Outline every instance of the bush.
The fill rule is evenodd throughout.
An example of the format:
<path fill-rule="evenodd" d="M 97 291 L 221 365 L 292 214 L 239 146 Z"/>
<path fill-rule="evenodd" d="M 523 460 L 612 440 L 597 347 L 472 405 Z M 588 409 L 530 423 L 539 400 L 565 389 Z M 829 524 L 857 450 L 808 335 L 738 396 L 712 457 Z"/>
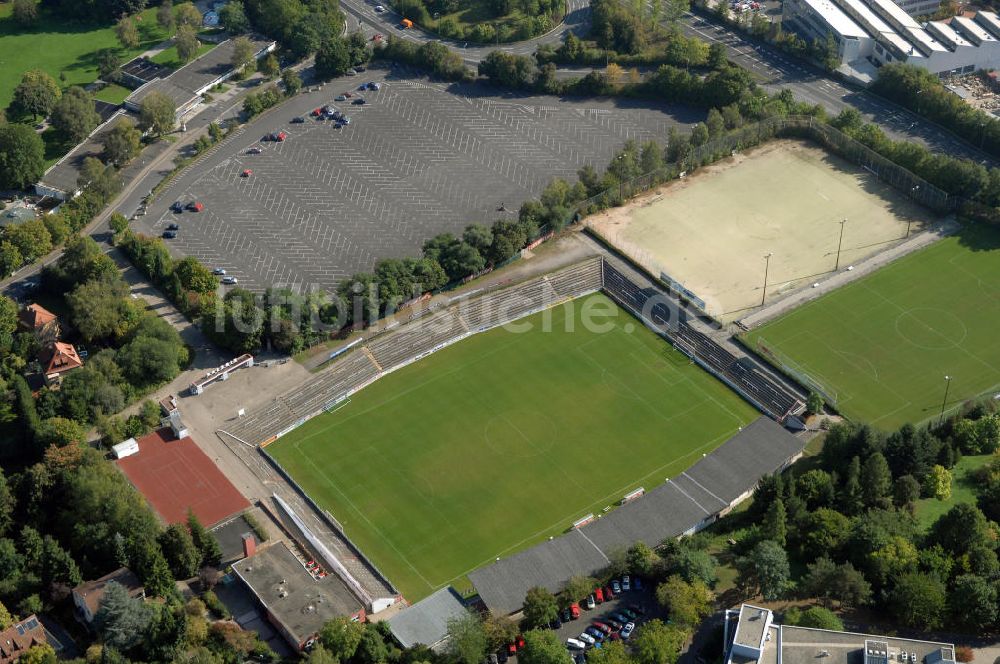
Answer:
<path fill-rule="evenodd" d="M 223 619 L 227 619 L 231 618 L 231 613 L 212 590 L 208 590 L 202 595 L 202 600 L 210 612 L 218 618 Z"/>
<path fill-rule="evenodd" d="M 243 515 L 244 519 L 250 527 L 259 542 L 266 542 L 269 538 L 267 532 L 254 516 L 254 515 L 248 512 Z"/>

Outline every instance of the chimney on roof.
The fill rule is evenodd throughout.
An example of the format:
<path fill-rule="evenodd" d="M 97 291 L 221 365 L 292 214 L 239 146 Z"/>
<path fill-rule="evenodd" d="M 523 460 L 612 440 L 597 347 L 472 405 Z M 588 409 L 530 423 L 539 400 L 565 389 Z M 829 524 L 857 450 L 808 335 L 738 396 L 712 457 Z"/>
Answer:
<path fill-rule="evenodd" d="M 242 534 L 242 541 L 244 557 L 248 558 L 254 555 L 256 551 L 256 541 L 253 534 L 250 532 Z"/>

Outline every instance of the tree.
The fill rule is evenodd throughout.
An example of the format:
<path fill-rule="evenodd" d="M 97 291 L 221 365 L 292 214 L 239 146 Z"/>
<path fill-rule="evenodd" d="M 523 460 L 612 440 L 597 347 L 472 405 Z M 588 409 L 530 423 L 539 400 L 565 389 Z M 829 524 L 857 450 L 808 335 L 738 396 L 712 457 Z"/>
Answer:
<path fill-rule="evenodd" d="M 293 96 L 301 90 L 302 86 L 302 80 L 297 71 L 289 68 L 282 72 L 281 78 L 285 89 L 286 96 Z M 232 2 L 226 5 L 228 7 Z"/>
<path fill-rule="evenodd" d="M 483 629 L 486 636 L 488 652 L 494 652 L 498 650 L 514 640 L 516 636 L 520 631 L 517 623 L 509 617 L 504 615 L 496 615 L 492 613 L 487 613 L 483 619 Z"/>
<path fill-rule="evenodd" d="M 134 49 L 138 47 L 140 43 L 140 36 L 134 16 L 124 16 L 117 23 L 115 29 L 115 33 L 122 46 L 127 49 Z"/>
<path fill-rule="evenodd" d="M 524 634 L 525 645 L 518 655 L 518 660 L 524 664 L 566 664 L 566 648 L 555 633 L 547 629 L 535 629 Z"/>
<path fill-rule="evenodd" d="M 33 24 L 38 20 L 38 4 L 37 0 L 14 0 L 12 14 L 16 22 L 21 25 L 25 26 Z"/>
<path fill-rule="evenodd" d="M 233 50 L 231 58 L 231 66 L 238 72 L 242 72 L 255 62 L 255 54 L 253 45 L 247 37 L 243 36 L 238 36 L 233 41 Z"/>
<path fill-rule="evenodd" d="M 877 451 L 866 459 L 861 470 L 862 499 L 866 506 L 883 508 L 888 506 L 888 496 L 891 489 L 892 478 L 888 464 L 884 456 Z"/>
<path fill-rule="evenodd" d="M 120 118 L 105 136 L 104 143 L 104 159 L 118 167 L 126 165 L 138 155 L 141 149 L 141 133 L 127 118 Z"/>
<path fill-rule="evenodd" d="M 712 555 L 706 551 L 688 546 L 682 546 L 678 551 L 670 556 L 668 567 L 672 573 L 676 573 L 689 583 L 699 579 L 707 586 L 713 585 L 717 581 L 716 568 L 716 562 Z"/>
<path fill-rule="evenodd" d="M 320 642 L 314 646 L 310 651 L 305 661 L 309 664 L 340 664 L 340 660 L 326 649 Z"/>
<path fill-rule="evenodd" d="M 77 143 L 87 137 L 100 122 L 100 118 L 95 109 L 95 103 L 88 93 L 78 86 L 71 86 L 61 97 L 52 110 L 50 119 L 53 126 L 65 136 L 67 140 L 73 143 Z"/>
<path fill-rule="evenodd" d="M 807 412 L 814 415 L 823 413 L 824 407 L 824 400 L 821 394 L 814 390 L 809 393 L 807 400 Z M 721 44 L 713 44 L 713 48 L 717 45 L 722 46 Z"/>
<path fill-rule="evenodd" d="M 678 660 L 681 648 L 687 636 L 685 631 L 673 625 L 667 625 L 658 619 L 654 619 L 638 627 L 632 639 L 632 646 L 634 659 L 637 664 L 673 664 Z"/>
<path fill-rule="evenodd" d="M 137 336 L 119 349 L 116 359 L 125 377 L 132 385 L 141 386 L 161 384 L 172 380 L 178 373 L 182 358 L 181 353 L 183 346 L 161 339 L 144 336 Z"/>
<path fill-rule="evenodd" d="M 786 513 L 784 502 L 779 498 L 774 501 L 766 514 L 763 526 L 762 533 L 765 538 L 772 540 L 782 546 L 786 545 L 787 531 Z"/>
<path fill-rule="evenodd" d="M 674 575 L 658 586 L 656 590 L 656 596 L 658 601 L 664 608 L 673 621 L 681 626 L 694 627 L 712 611 L 712 593 L 705 584 L 698 580 L 689 583 L 684 581 L 680 576 Z"/>
<path fill-rule="evenodd" d="M 740 585 L 746 589 L 756 588 L 762 594 L 765 600 L 772 601 L 780 597 L 788 587 L 790 579 L 790 569 L 787 555 L 783 548 L 777 543 L 769 540 L 763 540 L 752 549 L 749 555 L 737 561 Z"/>
<path fill-rule="evenodd" d="M 157 9 L 156 14 L 157 24 L 168 34 L 173 32 L 175 27 L 175 21 L 172 0 L 164 0 Z"/>
<path fill-rule="evenodd" d="M 121 650 L 127 650 L 140 640 L 151 619 L 151 615 L 141 599 L 130 597 L 127 590 L 117 582 L 112 581 L 106 584 L 95 620 L 95 625 L 102 636 L 106 645 Z"/>
<path fill-rule="evenodd" d="M 23 653 L 16 661 L 20 664 L 57 664 L 59 660 L 56 655 L 54 648 L 47 643 L 33 646 Z"/>
<path fill-rule="evenodd" d="M 984 633 L 996 622 L 1000 608 L 998 608 L 998 586 L 979 576 L 967 574 L 956 578 L 952 589 L 948 596 L 949 609 L 959 624 L 969 628 L 975 632 Z"/>
<path fill-rule="evenodd" d="M 529 628 L 542 629 L 548 626 L 558 615 L 558 608 L 556 600 L 552 593 L 542 587 L 532 587 L 527 592 L 523 606 L 524 616 Z"/>
<path fill-rule="evenodd" d="M 990 525 L 983 512 L 972 504 L 961 503 L 956 505 L 943 515 L 937 519 L 930 529 L 929 538 L 930 542 L 939 544 L 942 548 L 957 555 L 961 555 L 981 546 L 993 546 Z"/>
<path fill-rule="evenodd" d="M 121 76 L 120 68 L 122 63 L 120 57 L 115 49 L 111 48 L 106 48 L 98 51 L 97 56 L 98 72 L 101 79 L 110 83 L 117 82 Z"/>
<path fill-rule="evenodd" d="M 834 510 L 827 508 L 820 508 L 808 514 L 799 521 L 801 525 L 797 532 L 800 548 L 807 559 L 814 559 L 820 556 L 834 554 L 843 547 L 850 535 L 851 529 L 851 522 L 846 516 Z"/>
<path fill-rule="evenodd" d="M 889 604 L 904 625 L 921 630 L 934 630 L 940 626 L 946 603 L 946 594 L 944 584 L 933 576 L 915 572 L 902 575 L 896 581 L 895 587 L 891 589 Z"/>
<path fill-rule="evenodd" d="M 202 22 L 202 17 L 201 13 L 192 2 L 184 2 L 177 6 L 175 11 L 176 17 L 176 21 L 179 27 L 187 25 L 193 28 L 197 28 L 201 26 Z"/>
<path fill-rule="evenodd" d="M 23 74 L 20 82 L 14 91 L 11 107 L 16 113 L 29 114 L 36 120 L 40 116 L 47 116 L 61 95 L 60 87 L 51 76 L 42 70 L 36 69 L 27 71 Z"/>
<path fill-rule="evenodd" d="M 629 570 L 636 574 L 650 576 L 658 559 L 657 554 L 647 545 L 643 542 L 639 541 L 632 545 L 626 552 L 626 562 Z"/>
<path fill-rule="evenodd" d="M 97 340 L 123 339 L 136 327 L 142 315 L 142 305 L 129 297 L 129 286 L 121 281 L 105 280 L 92 280 L 81 284 L 65 297 L 70 310 L 73 323 L 87 342 L 93 342 Z"/>
<path fill-rule="evenodd" d="M 172 131 L 176 121 L 176 105 L 167 95 L 154 91 L 147 95 L 140 104 L 140 128 L 147 130 L 158 136 Z"/>
<path fill-rule="evenodd" d="M 26 261 L 33 261 L 51 251 L 52 247 L 51 237 L 42 220 L 35 219 L 7 229 L 5 233 L 5 239 L 17 247 L 20 253 Z"/>
<path fill-rule="evenodd" d="M 447 627 L 449 638 L 448 650 L 453 659 L 462 664 L 480 664 L 486 652 L 487 638 L 482 622 L 477 615 L 471 614 L 458 618 L 449 619 Z"/>
<path fill-rule="evenodd" d="M 264 75 L 267 79 L 272 79 L 278 76 L 280 72 L 280 68 L 278 60 L 274 53 L 270 53 L 259 61 L 258 62 L 258 71 Z"/>
<path fill-rule="evenodd" d="M 911 475 L 903 475 L 895 480 L 893 487 L 893 500 L 895 507 L 911 509 L 920 495 L 920 483 Z"/>
<path fill-rule="evenodd" d="M 795 608 L 787 610 L 784 616 L 784 624 L 792 625 L 809 628 L 824 629 L 834 631 L 844 631 L 844 626 L 839 617 L 827 608 L 814 606 L 803 612 Z"/>
<path fill-rule="evenodd" d="M 952 473 L 941 465 L 934 465 L 926 477 L 924 485 L 926 493 L 931 497 L 941 501 L 945 501 L 950 499 L 952 491 Z"/>
<path fill-rule="evenodd" d="M 703 123 L 698 123 L 692 130 L 690 137 L 690 141 L 693 146 L 699 146 L 707 143 L 710 137 L 708 127 Z"/>
<path fill-rule="evenodd" d="M 11 491 L 4 473 L 0 468 L 0 535 L 4 535 L 9 529 L 13 521 L 13 515 L 16 505 L 16 501 L 14 495 Z M 1 558 L 0 562 L 3 562 Z"/>
<path fill-rule="evenodd" d="M 341 76 L 351 67 L 350 54 L 347 45 L 341 37 L 334 37 L 322 44 L 316 54 L 315 61 L 316 74 L 321 78 L 326 79 Z"/>
<path fill-rule="evenodd" d="M 193 577 L 196 573 L 200 564 L 200 553 L 196 548 L 189 532 L 184 526 L 177 524 L 170 524 L 159 537 L 159 543 L 175 578 L 186 579 Z"/>
<path fill-rule="evenodd" d="M 63 447 L 73 444 L 87 443 L 87 433 L 85 428 L 75 421 L 60 417 L 53 417 L 42 421 L 35 433 L 36 443 L 40 448 L 45 449 L 52 445 Z"/>
<path fill-rule="evenodd" d="M 600 649 L 593 649 L 586 654 L 587 664 L 632 664 L 632 660 L 625 648 L 624 643 L 620 640 L 606 641 Z"/>
<path fill-rule="evenodd" d="M 726 48 L 724 44 L 717 42 L 713 42 L 710 46 L 708 56 L 708 66 L 717 70 L 724 68 L 728 63 Z"/>
<path fill-rule="evenodd" d="M 209 565 L 217 568 L 221 562 L 221 550 L 217 541 L 213 535 L 205 529 L 194 512 L 189 509 L 187 520 L 187 524 L 190 531 L 193 542 L 195 546 L 201 554 L 201 565 Z"/>
<path fill-rule="evenodd" d="M 352 621 L 347 617 L 338 617 L 326 623 L 319 633 L 319 639 L 322 645 L 336 658 L 342 662 L 348 662 L 354 657 L 362 638 L 365 629 L 364 624 Z"/>
<path fill-rule="evenodd" d="M 577 576 L 573 576 L 567 582 L 562 592 L 567 604 L 580 601 L 591 593 L 597 585 L 597 580 L 591 577 Z"/>
<path fill-rule="evenodd" d="M 184 63 L 190 62 L 198 53 L 200 45 L 195 29 L 189 25 L 185 24 L 179 27 L 175 36 L 174 42 L 179 59 Z"/>
<path fill-rule="evenodd" d="M 219 13 L 220 23 L 226 30 L 232 34 L 239 34 L 248 32 L 250 29 L 250 24 L 245 12 L 244 4 L 237 0 L 232 0 L 225 4 Z"/>
<path fill-rule="evenodd" d="M 855 515 L 861 511 L 864 503 L 861 488 L 861 473 L 860 458 L 855 455 L 848 466 L 843 488 L 839 498 L 842 512 L 849 516 Z"/>
<path fill-rule="evenodd" d="M 456 241 L 446 248 L 439 261 L 447 276 L 452 280 L 459 279 L 482 270 L 485 266 L 485 260 L 476 248 L 462 241 Z"/>
<path fill-rule="evenodd" d="M 13 624 L 14 620 L 12 616 L 5 606 L 0 602 L 0 631 L 6 630 Z"/>

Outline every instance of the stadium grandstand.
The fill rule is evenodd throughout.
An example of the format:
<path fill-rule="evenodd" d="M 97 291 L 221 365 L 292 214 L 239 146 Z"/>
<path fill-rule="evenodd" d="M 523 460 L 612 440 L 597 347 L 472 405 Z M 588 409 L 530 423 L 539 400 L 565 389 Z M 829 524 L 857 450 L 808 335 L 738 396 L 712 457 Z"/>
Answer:
<path fill-rule="evenodd" d="M 781 470 L 801 456 L 805 443 L 769 418 L 760 417 L 692 467 L 624 505 L 589 523 L 531 548 L 472 572 L 469 577 L 485 605 L 496 614 L 508 615 L 520 609 L 528 590 L 536 585 L 558 593 L 571 577 L 594 575 L 607 566 L 613 553 L 641 541 L 654 548 L 667 539 L 696 532 L 711 523 L 749 495 L 763 475 Z"/>

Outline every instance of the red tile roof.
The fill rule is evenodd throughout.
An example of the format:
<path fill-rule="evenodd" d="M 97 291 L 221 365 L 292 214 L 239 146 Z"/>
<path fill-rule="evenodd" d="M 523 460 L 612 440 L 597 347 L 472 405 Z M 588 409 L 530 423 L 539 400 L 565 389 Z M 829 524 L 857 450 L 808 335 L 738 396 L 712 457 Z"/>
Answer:
<path fill-rule="evenodd" d="M 37 330 L 57 320 L 56 316 L 38 304 L 31 304 L 19 313 L 19 321 L 22 326 L 30 330 Z"/>
<path fill-rule="evenodd" d="M 60 373 L 84 366 L 83 362 L 72 345 L 67 343 L 57 341 L 52 344 L 49 351 L 47 362 L 46 375 Z"/>
<path fill-rule="evenodd" d="M 11 664 L 19 659 L 22 654 L 33 646 L 47 643 L 45 633 L 43 628 L 35 615 L 31 615 L 24 620 L 13 625 L 8 629 L 0 632 L 0 664 Z"/>

